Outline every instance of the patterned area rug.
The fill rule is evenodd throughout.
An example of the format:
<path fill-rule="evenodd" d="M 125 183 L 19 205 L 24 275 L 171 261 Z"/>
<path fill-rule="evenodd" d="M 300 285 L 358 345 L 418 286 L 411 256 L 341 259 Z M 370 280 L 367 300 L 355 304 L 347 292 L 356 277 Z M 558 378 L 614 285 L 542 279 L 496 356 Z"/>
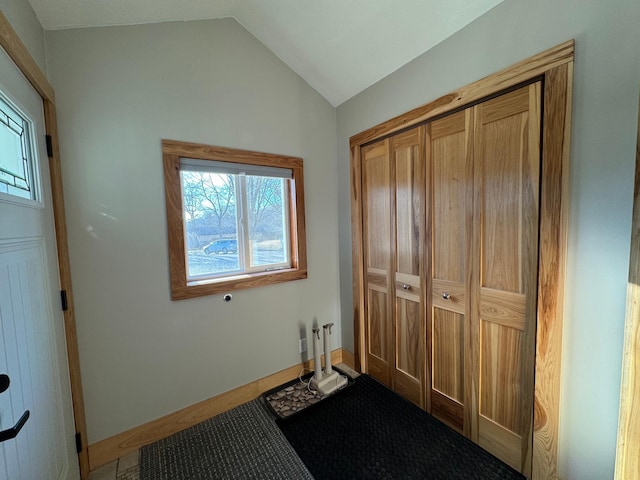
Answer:
<path fill-rule="evenodd" d="M 275 424 L 275 417 L 268 409 L 261 397 L 186 430 L 142 448 L 140 456 L 140 480 L 261 479 L 267 480 L 276 479 L 314 479 Z"/>
<path fill-rule="evenodd" d="M 388 389 L 369 376 L 363 374 L 347 389 L 287 419 L 280 419 L 276 422 L 316 480 L 353 479 L 509 480 L 526 478 L 469 440 L 450 429 L 433 417 Z"/>

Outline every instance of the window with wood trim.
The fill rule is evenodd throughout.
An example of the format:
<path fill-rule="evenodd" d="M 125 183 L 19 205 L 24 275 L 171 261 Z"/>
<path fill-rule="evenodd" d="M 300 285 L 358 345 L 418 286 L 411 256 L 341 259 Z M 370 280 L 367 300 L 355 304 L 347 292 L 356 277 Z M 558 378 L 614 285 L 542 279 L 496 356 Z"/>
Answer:
<path fill-rule="evenodd" d="M 303 183 L 303 162 L 301 158 L 174 141 L 162 140 L 163 154 L 171 288 L 172 299 L 176 300 L 307 278 Z"/>

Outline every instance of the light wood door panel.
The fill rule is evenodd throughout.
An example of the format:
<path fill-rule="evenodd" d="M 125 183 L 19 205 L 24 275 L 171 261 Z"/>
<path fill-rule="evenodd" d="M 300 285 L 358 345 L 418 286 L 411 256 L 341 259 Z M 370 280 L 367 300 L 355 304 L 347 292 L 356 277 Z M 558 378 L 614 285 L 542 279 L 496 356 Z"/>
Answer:
<path fill-rule="evenodd" d="M 476 167 L 480 181 L 477 188 L 481 189 L 481 229 L 482 255 L 481 286 L 503 291 L 522 293 L 523 287 L 523 254 L 523 238 L 527 219 L 520 217 L 528 213 L 523 190 L 527 182 L 535 182 L 535 205 L 537 205 L 538 177 L 536 172 L 529 172 L 528 157 L 529 153 L 528 108 L 529 102 L 528 87 L 489 101 L 476 107 L 480 133 L 476 141 Z"/>
<path fill-rule="evenodd" d="M 395 309 L 394 336 L 395 362 L 393 370 L 393 384 L 396 391 L 420 407 L 425 407 L 426 333 L 423 284 L 424 271 L 425 200 L 424 181 L 424 127 L 419 127 L 395 136 L 391 140 L 391 156 L 393 160 L 395 231 Z"/>
<path fill-rule="evenodd" d="M 433 279 L 431 284 L 432 294 L 432 307 L 459 313 L 464 316 L 467 307 L 466 305 L 467 299 L 466 286 L 462 283 L 436 279 Z"/>
<path fill-rule="evenodd" d="M 397 334 L 396 368 L 405 374 L 417 379 L 421 377 L 421 341 L 420 343 L 422 316 L 420 309 L 420 303 L 413 300 L 406 299 L 399 296 L 396 301 L 397 307 L 397 326 L 396 330 Z"/>
<path fill-rule="evenodd" d="M 523 330 L 525 325 L 526 313 L 526 294 L 506 292 L 487 288 L 480 288 L 480 298 L 479 315 L 482 319 L 500 324 L 504 326 Z"/>
<path fill-rule="evenodd" d="M 369 335 L 369 354 L 376 356 L 383 361 L 388 358 L 389 354 L 388 350 L 387 327 L 386 329 L 388 311 L 387 304 L 387 297 L 386 288 L 382 288 L 378 287 L 374 284 L 370 283 L 369 288 L 368 304 L 369 310 L 369 323 L 368 327 Z"/>
<path fill-rule="evenodd" d="M 415 129 L 392 138 L 391 143 L 391 151 L 394 161 L 395 189 L 396 253 L 396 272 L 419 277 L 421 269 L 422 251 L 422 244 L 424 240 L 424 163 L 421 152 L 422 146 L 421 128 Z"/>
<path fill-rule="evenodd" d="M 366 249 L 365 251 L 367 268 L 379 269 L 388 272 L 390 265 L 390 232 L 391 210 L 390 168 L 388 154 L 388 141 L 377 144 L 363 149 L 363 193 L 365 204 L 364 220 Z"/>
<path fill-rule="evenodd" d="M 362 149 L 363 228 L 363 235 L 366 275 L 365 279 L 366 305 L 366 333 L 367 369 L 372 376 L 388 386 L 392 386 L 390 367 L 393 361 L 392 348 L 392 315 L 391 282 L 392 278 L 391 259 L 391 174 L 389 156 L 389 141 L 385 140 Z"/>
<path fill-rule="evenodd" d="M 388 295 L 386 291 L 381 291 L 374 285 L 369 285 L 367 306 L 368 314 L 367 330 L 368 334 L 367 351 L 367 360 L 369 372 L 372 376 L 388 386 L 390 386 L 391 382 L 389 370 L 389 343 L 390 338 L 389 331 Z"/>
<path fill-rule="evenodd" d="M 465 222 L 471 198 L 469 197 L 470 173 L 470 159 L 467 154 L 468 144 L 468 130 L 466 126 L 466 119 L 469 114 L 463 111 L 433 122 L 429 125 L 432 174 L 433 187 L 428 190 L 432 192 L 433 218 L 433 233 L 432 237 L 433 259 L 433 278 L 460 283 L 465 283 L 465 270 L 467 227 Z"/>
<path fill-rule="evenodd" d="M 454 401 L 450 398 L 440 393 L 436 390 L 431 390 L 431 400 L 432 410 L 438 413 L 437 418 L 460 433 L 463 433 L 463 429 L 464 407 L 461 403 Z"/>
<path fill-rule="evenodd" d="M 525 474 L 530 474 L 531 464 L 536 313 L 538 241 L 540 151 L 540 83 L 535 83 L 480 104 L 474 107 L 474 231 L 474 258 L 478 265 L 471 283 L 478 286 L 473 302 L 471 336 L 479 352 L 478 410 L 470 416 L 478 419 L 478 434 L 475 440 L 504 461 Z"/>
<path fill-rule="evenodd" d="M 421 388 L 423 384 L 424 338 L 423 332 L 424 318 L 421 303 L 411 299 L 404 298 L 399 294 L 396 298 L 396 362 L 394 374 L 394 389 L 399 393 L 417 405 L 422 407 L 424 395 Z"/>
<path fill-rule="evenodd" d="M 520 470 L 520 466 L 522 455 L 522 451 L 520 445 L 521 437 L 485 417 L 481 416 L 479 419 L 479 436 L 477 443 L 483 448 L 492 453 L 503 461 L 517 470 Z"/>
<path fill-rule="evenodd" d="M 431 282 L 430 307 L 430 346 L 432 382 L 430 386 L 431 413 L 461 431 L 465 429 L 464 423 L 465 387 L 465 365 L 470 361 L 465 359 L 465 333 L 468 329 L 468 272 L 469 253 L 473 214 L 473 174 L 471 132 L 471 110 L 456 113 L 427 124 L 427 163 L 432 170 L 426 189 L 430 194 L 432 211 L 431 240 L 432 270 L 429 275 Z"/>
<path fill-rule="evenodd" d="M 464 365 L 464 315 L 434 307 L 433 329 L 432 338 L 433 364 L 440 367 L 433 370 L 433 389 L 462 405 L 464 392 L 463 387 L 464 377 L 463 373 Z"/>
<path fill-rule="evenodd" d="M 521 370 L 521 349 L 522 335 L 520 331 L 512 328 L 505 328 L 498 324 L 487 321 L 481 321 L 481 341 L 482 347 L 481 356 L 480 414 L 508 430 L 518 433 L 522 432 L 521 418 L 522 396 L 520 384 Z"/>

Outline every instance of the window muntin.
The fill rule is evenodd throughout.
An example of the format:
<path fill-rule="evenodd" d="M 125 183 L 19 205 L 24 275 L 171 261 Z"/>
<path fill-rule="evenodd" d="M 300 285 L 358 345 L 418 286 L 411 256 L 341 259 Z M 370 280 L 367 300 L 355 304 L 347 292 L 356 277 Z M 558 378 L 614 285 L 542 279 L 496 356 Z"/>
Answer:
<path fill-rule="evenodd" d="M 167 215 L 171 293 L 174 300 L 307 278 L 304 210 L 303 163 L 301 158 L 167 140 L 162 140 Z"/>
<path fill-rule="evenodd" d="M 33 159 L 31 141 L 32 125 L 27 116 L 23 114 L 15 107 L 0 93 L 0 193 L 2 193 L 29 200 L 37 200 L 34 177 Z"/>

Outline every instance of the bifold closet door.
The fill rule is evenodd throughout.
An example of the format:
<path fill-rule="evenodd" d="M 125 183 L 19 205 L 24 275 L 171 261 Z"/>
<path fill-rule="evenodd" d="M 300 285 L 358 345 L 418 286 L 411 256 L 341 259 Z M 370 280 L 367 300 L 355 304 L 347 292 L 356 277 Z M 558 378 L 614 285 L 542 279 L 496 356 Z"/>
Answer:
<path fill-rule="evenodd" d="M 391 369 L 393 361 L 392 324 L 392 292 L 393 272 L 391 268 L 392 251 L 391 240 L 391 203 L 392 199 L 391 178 L 391 165 L 389 157 L 389 139 L 365 147 L 361 149 L 362 172 L 363 234 L 365 274 L 365 312 L 366 323 L 365 328 L 367 373 L 391 388 L 392 384 Z"/>
<path fill-rule="evenodd" d="M 472 145 L 470 139 L 472 110 L 465 110 L 427 124 L 427 163 L 431 168 L 426 191 L 430 193 L 431 215 L 431 285 L 429 325 L 431 377 L 430 394 L 432 414 L 468 436 L 470 423 L 464 421 L 466 405 L 469 401 L 469 388 L 465 384 L 465 373 L 473 362 L 469 356 L 468 334 L 470 327 L 468 286 L 470 282 L 469 271 L 470 252 L 469 248 L 472 236 L 473 194 Z"/>
<path fill-rule="evenodd" d="M 472 382 L 478 389 L 472 415 L 477 421 L 477 437 L 471 437 L 485 448 L 521 472 L 530 475 L 531 465 L 535 358 L 539 209 L 541 94 L 541 86 L 538 82 L 474 106 L 474 221 L 471 292 L 473 305 L 471 338 L 474 361 L 479 367 L 472 370 Z"/>
<path fill-rule="evenodd" d="M 427 124 L 427 164 L 431 168 L 426 190 L 431 192 L 431 275 L 428 336 L 430 344 L 431 382 L 429 390 L 431 413 L 457 429 L 489 451 L 523 473 L 529 474 L 531 461 L 537 288 L 540 152 L 541 84 L 534 83 Z"/>
<path fill-rule="evenodd" d="M 394 189 L 394 195 L 392 199 L 395 224 L 393 240 L 395 244 L 394 310 L 393 335 L 394 350 L 393 385 L 394 390 L 420 407 L 425 408 L 426 340 L 426 330 L 423 281 L 424 275 L 425 214 L 424 167 L 424 126 L 393 136 L 391 142 L 392 173 Z"/>

